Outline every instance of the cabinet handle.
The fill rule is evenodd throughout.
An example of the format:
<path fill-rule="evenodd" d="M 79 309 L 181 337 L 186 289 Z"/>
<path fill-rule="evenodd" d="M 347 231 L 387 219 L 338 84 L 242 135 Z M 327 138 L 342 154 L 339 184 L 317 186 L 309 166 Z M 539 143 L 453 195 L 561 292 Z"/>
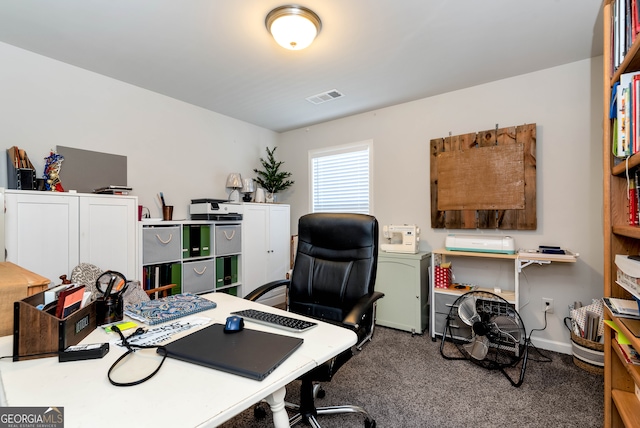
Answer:
<path fill-rule="evenodd" d="M 169 234 L 169 236 L 168 240 L 164 241 L 162 239 L 157 233 L 156 235 L 157 239 L 162 243 L 164 244 L 168 244 L 172 239 L 172 234 Z"/>
<path fill-rule="evenodd" d="M 193 269 L 195 273 L 199 275 L 203 275 L 207 268 L 207 266 L 203 266 L 203 270 L 200 272 L 194 267 Z"/>
<path fill-rule="evenodd" d="M 227 231 L 223 230 L 224 235 L 226 239 L 230 241 L 231 240 L 233 239 L 235 234 L 235 230 L 232 230 L 231 232 L 231 236 L 227 235 Z"/>

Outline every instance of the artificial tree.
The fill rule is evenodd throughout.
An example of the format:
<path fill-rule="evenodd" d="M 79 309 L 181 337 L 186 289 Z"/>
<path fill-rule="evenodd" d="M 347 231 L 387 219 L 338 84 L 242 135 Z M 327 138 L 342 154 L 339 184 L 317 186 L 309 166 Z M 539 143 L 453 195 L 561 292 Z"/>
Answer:
<path fill-rule="evenodd" d="M 263 170 L 254 169 L 254 171 L 257 175 L 256 182 L 270 194 L 272 199 L 274 194 L 278 192 L 287 189 L 295 182 L 287 179 L 292 175 L 290 172 L 280 171 L 280 167 L 285 162 L 281 161 L 276 161 L 274 154 L 277 148 L 270 149 L 267 146 L 267 159 L 260 158 Z"/>

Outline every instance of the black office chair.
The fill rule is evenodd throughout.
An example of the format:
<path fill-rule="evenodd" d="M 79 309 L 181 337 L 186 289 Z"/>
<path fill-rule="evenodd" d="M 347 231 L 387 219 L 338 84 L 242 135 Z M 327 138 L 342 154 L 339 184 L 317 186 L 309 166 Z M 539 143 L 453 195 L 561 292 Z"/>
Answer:
<path fill-rule="evenodd" d="M 276 287 L 287 286 L 287 306 L 289 311 L 336 324 L 356 332 L 358 339 L 355 349 L 361 350 L 363 344 L 372 338 L 375 319 L 375 302 L 384 295 L 374 291 L 377 266 L 378 248 L 378 222 L 373 216 L 360 214 L 315 213 L 303 216 L 299 219 L 297 252 L 291 279 L 272 282 L 263 286 L 246 296 L 250 300 L 255 300 Z M 354 349 L 349 349 L 301 377 L 300 405 L 287 403 L 287 408 L 292 408 L 298 413 L 290 418 L 291 426 L 301 421 L 315 427 L 320 427 L 316 419 L 316 415 L 361 412 L 365 417 L 365 428 L 375 428 L 375 421 L 363 408 L 356 406 L 315 407 L 314 398 L 324 396 L 324 391 L 312 382 L 330 381 L 335 372 L 354 355 Z"/>

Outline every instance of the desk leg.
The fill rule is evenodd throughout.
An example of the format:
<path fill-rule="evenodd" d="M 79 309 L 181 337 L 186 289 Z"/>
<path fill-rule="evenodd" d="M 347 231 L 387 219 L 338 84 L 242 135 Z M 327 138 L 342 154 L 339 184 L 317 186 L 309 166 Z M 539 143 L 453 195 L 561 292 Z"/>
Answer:
<path fill-rule="evenodd" d="M 284 400 L 286 391 L 286 387 L 282 387 L 282 388 L 274 392 L 267 397 L 266 398 L 267 403 L 269 404 L 272 412 L 274 423 L 274 428 L 281 428 L 290 427 L 288 415 L 285 409 L 285 404 Z"/>

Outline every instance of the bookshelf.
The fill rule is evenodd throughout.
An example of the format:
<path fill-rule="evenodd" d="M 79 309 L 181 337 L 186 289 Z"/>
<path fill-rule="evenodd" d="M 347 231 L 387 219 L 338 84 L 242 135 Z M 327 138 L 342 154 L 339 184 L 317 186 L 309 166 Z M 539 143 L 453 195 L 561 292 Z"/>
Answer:
<path fill-rule="evenodd" d="M 142 221 L 140 231 L 140 239 L 142 243 L 141 260 L 142 271 L 141 276 L 144 290 L 149 290 L 171 283 L 179 285 L 171 290 L 173 294 L 190 292 L 197 294 L 211 292 L 223 292 L 239 296 L 242 282 L 240 273 L 242 252 L 241 237 L 241 223 L 237 221 Z"/>
<path fill-rule="evenodd" d="M 640 254 L 640 226 L 629 226 L 627 171 L 633 176 L 632 171 L 640 166 L 640 153 L 633 154 L 626 160 L 620 161 L 613 156 L 612 149 L 614 130 L 613 120 L 609 118 L 610 104 L 613 86 L 623 74 L 640 71 L 640 37 L 636 37 L 634 42 L 628 48 L 624 57 L 616 56 L 615 48 L 619 39 L 618 32 L 614 39 L 613 30 L 615 26 L 614 19 L 620 19 L 616 14 L 616 8 L 627 3 L 638 5 L 638 0 L 605 0 L 603 5 L 604 39 L 603 89 L 604 93 L 603 118 L 603 194 L 604 268 L 604 296 L 609 297 L 631 298 L 630 294 L 616 283 L 616 266 L 614 261 L 616 254 Z M 640 385 L 640 369 L 626 362 L 620 352 L 612 328 L 605 328 L 604 409 L 604 427 L 625 427 L 640 426 L 640 401 L 635 395 L 635 385 Z M 623 334 L 630 340 L 633 347 L 640 351 L 640 338 L 634 336 L 622 321 L 605 309 L 605 317 L 613 321 Z"/>

